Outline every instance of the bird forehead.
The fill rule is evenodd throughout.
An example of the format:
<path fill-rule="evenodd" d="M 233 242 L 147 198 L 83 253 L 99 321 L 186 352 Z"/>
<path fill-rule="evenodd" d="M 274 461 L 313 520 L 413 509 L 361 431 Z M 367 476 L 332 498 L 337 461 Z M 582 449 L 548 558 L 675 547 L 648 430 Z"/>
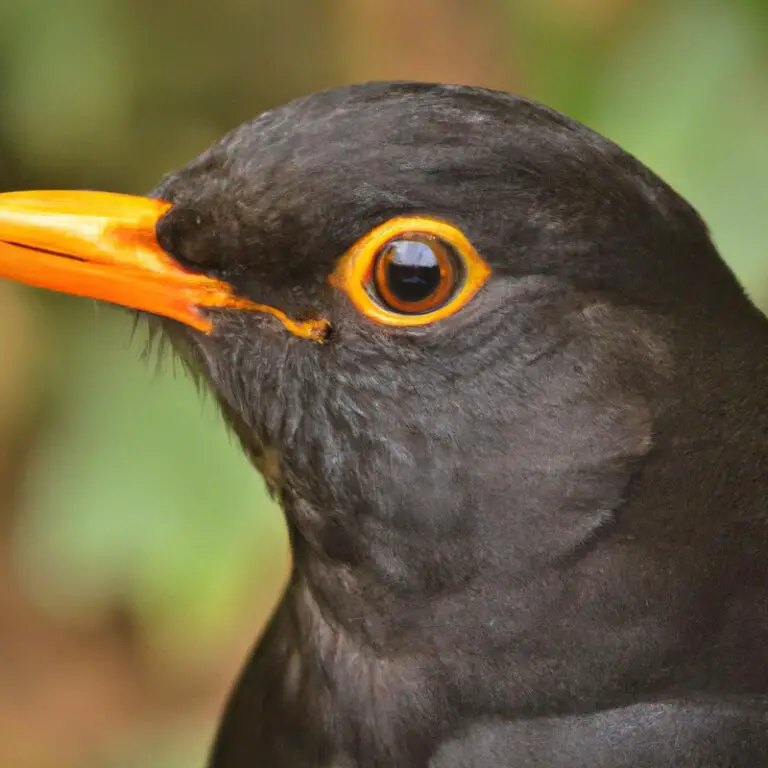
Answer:
<path fill-rule="evenodd" d="M 582 254 L 615 248 L 615 243 L 633 241 L 638 254 L 657 248 L 648 232 L 674 227 L 682 209 L 678 197 L 639 162 L 587 128 L 544 107 L 513 96 L 472 88 L 405 84 L 378 84 L 333 90 L 289 103 L 235 129 L 185 168 L 167 178 L 154 193 L 176 205 L 164 224 L 173 254 L 193 266 L 237 279 L 242 274 L 268 287 L 316 285 L 327 279 L 344 252 L 366 233 L 391 217 L 413 214 L 435 215 L 457 224 L 499 275 L 508 270 L 518 274 L 585 272 Z M 597 272 L 622 273 L 616 258 L 597 267 L 587 276 L 603 279 Z M 626 255 L 634 263 L 641 257 Z"/>
<path fill-rule="evenodd" d="M 205 209 L 216 229 L 254 238 L 257 231 L 286 240 L 297 237 L 299 249 L 306 238 L 342 248 L 387 217 L 412 212 L 470 217 L 478 209 L 491 210 L 508 221 L 518 218 L 552 225 L 552 217 L 541 217 L 542 210 L 557 208 L 566 219 L 569 209 L 604 205 L 617 198 L 615 187 L 627 183 L 627 176 L 643 176 L 614 145 L 566 118 L 525 100 L 479 89 L 395 84 L 341 89 L 301 99 L 267 113 L 235 129 L 180 172 L 166 179 L 158 193 L 182 204 Z"/>
<path fill-rule="evenodd" d="M 311 186 L 314 175 L 328 179 L 340 176 L 349 181 L 356 177 L 374 176 L 382 181 L 412 167 L 432 172 L 449 169 L 472 171 L 474 166 L 490 160 L 498 173 L 500 157 L 529 166 L 546 163 L 553 157 L 569 156 L 582 159 L 591 154 L 610 154 L 618 150 L 613 145 L 577 123 L 542 106 L 517 97 L 477 88 L 395 83 L 343 88 L 302 98 L 265 113 L 231 131 L 185 170 L 185 175 L 217 172 L 232 183 L 238 178 L 247 179 L 249 185 L 272 188 L 297 183 Z"/>

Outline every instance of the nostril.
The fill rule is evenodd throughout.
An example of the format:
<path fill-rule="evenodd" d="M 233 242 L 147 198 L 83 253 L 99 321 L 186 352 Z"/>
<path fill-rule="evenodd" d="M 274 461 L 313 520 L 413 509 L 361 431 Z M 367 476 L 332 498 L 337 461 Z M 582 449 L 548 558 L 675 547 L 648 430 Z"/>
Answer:
<path fill-rule="evenodd" d="M 180 264 L 196 271 L 208 271 L 216 269 L 219 265 L 215 248 L 210 247 L 209 238 L 202 235 L 212 229 L 204 214 L 194 208 L 186 206 L 175 206 L 157 223 L 156 234 L 158 244 Z"/>

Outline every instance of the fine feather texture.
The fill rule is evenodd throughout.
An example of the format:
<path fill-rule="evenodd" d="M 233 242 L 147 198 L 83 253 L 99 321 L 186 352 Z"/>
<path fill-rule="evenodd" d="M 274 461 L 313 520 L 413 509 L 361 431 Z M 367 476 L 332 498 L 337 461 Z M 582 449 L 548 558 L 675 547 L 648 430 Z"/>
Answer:
<path fill-rule="evenodd" d="M 325 345 L 297 338 L 269 315 L 211 310 L 215 328 L 210 337 L 165 321 L 162 326 L 188 366 L 210 384 L 226 418 L 285 511 L 293 543 L 294 570 L 289 589 L 233 693 L 212 755 L 211 768 L 542 766 L 746 766 L 765 745 L 764 695 L 768 695 L 768 545 L 765 500 L 768 496 L 768 326 L 720 258 L 696 212 L 642 164 L 590 130 L 531 101 L 476 88 L 405 83 L 375 83 L 316 94 L 270 112 L 232 132 L 190 165 L 165 179 L 153 194 L 175 203 L 158 228 L 159 242 L 183 264 L 229 281 L 245 297 L 280 308 L 293 318 L 325 317 L 333 328 Z M 417 328 L 381 327 L 362 315 L 326 280 L 340 257 L 360 236 L 392 216 L 419 213 L 443 217 L 461 228 L 494 272 L 470 304 L 448 320 Z"/>

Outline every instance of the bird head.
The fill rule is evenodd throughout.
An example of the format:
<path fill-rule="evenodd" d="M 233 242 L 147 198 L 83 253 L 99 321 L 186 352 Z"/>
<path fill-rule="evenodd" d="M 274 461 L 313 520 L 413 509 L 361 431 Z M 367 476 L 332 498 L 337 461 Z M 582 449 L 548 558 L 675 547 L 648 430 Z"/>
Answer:
<path fill-rule="evenodd" d="M 92 192 L 12 193 L 0 196 L 0 274 L 28 283 L 121 304 L 156 318 L 188 365 L 208 381 L 230 423 L 285 511 L 294 545 L 295 576 L 328 622 L 393 653 L 416 631 L 432 645 L 503 642 L 564 599 L 563 570 L 600 556 L 603 538 L 642 539 L 644 526 L 670 512 L 664 502 L 683 457 L 668 449 L 668 436 L 702 401 L 692 379 L 723 381 L 738 363 L 713 370 L 710 353 L 735 314 L 757 318 L 692 208 L 637 160 L 582 125 L 528 100 L 476 88 L 384 82 L 344 88 L 299 99 L 238 128 L 142 198 Z M 672 532 L 655 546 L 679 552 L 689 544 Z M 631 580 L 648 571 L 629 557 L 623 567 Z M 551 581 L 546 600 L 527 585 Z M 611 611 L 610 586 L 600 603 Z M 732 349 L 746 336 L 734 331 Z"/>

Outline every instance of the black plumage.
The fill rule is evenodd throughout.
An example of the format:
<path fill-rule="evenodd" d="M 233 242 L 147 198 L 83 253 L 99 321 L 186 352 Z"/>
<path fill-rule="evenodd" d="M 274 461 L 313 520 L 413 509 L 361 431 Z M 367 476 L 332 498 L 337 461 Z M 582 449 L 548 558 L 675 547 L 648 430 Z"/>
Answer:
<path fill-rule="evenodd" d="M 721 260 L 698 213 L 640 162 L 582 125 L 530 101 L 478 88 L 386 82 L 344 88 L 300 99 L 238 128 L 152 193 L 174 204 L 156 228 L 159 242 L 183 266 L 225 280 L 243 297 L 278 308 L 294 319 L 320 318 L 328 324 L 324 344 L 297 337 L 271 314 L 209 309 L 215 330 L 208 335 L 167 320 L 161 322 L 183 358 L 210 383 L 223 411 L 286 514 L 295 558 L 290 585 L 231 697 L 211 758 L 211 768 L 445 768 L 750 767 L 768 763 L 768 385 L 768 324 Z M 371 229 L 394 216 L 423 214 L 444 219 L 461 229 L 493 271 L 475 297 L 451 317 L 419 327 L 385 327 L 367 318 L 327 279 L 347 250 Z"/>

